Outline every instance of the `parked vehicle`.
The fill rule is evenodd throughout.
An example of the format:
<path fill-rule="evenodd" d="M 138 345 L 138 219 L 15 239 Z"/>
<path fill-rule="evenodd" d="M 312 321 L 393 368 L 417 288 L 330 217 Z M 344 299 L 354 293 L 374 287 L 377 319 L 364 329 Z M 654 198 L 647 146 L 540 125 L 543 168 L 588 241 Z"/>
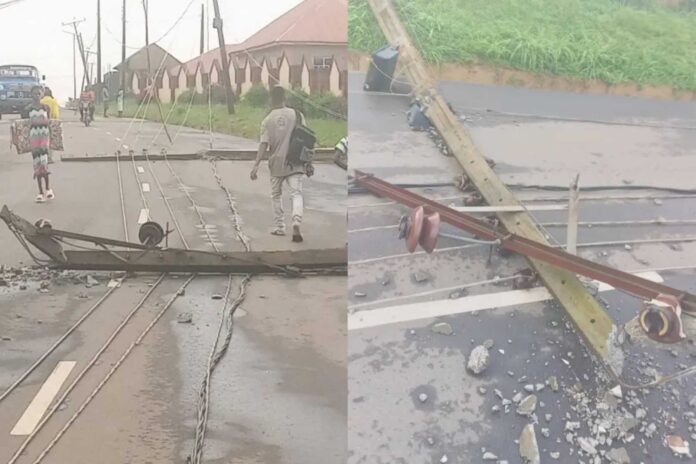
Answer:
<path fill-rule="evenodd" d="M 2 65 L 0 68 L 0 118 L 5 114 L 20 114 L 22 118 L 29 118 L 24 109 L 32 102 L 31 93 L 31 87 L 38 85 L 42 85 L 42 81 L 45 80 L 45 76 L 40 77 L 36 67 L 29 65 Z"/>

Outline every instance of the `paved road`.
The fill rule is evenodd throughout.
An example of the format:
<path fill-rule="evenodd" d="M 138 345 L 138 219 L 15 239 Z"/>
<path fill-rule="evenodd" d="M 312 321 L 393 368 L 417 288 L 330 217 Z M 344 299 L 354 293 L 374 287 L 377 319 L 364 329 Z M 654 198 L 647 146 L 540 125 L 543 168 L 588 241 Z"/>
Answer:
<path fill-rule="evenodd" d="M 346 454 L 345 277 L 318 277 L 294 281 L 279 277 L 252 278 L 245 300 L 236 313 L 230 350 L 213 375 L 204 462 L 284 463 L 293 462 L 313 463 L 342 462 Z M 227 293 L 228 277 L 199 276 L 192 282 L 128 356 L 41 462 L 93 464 L 95 455 L 104 463 L 145 462 L 160 463 L 185 462 L 195 435 L 198 394 L 224 309 L 224 301 L 212 298 Z M 33 462 L 54 438 L 186 280 L 186 276 L 168 276 L 156 288 L 157 275 L 138 275 L 129 277 L 12 394 L 0 402 L 0 461 L 6 462 L 28 437 L 9 434 L 56 365 L 64 360 L 77 362 L 55 397 L 60 398 L 139 301 L 152 292 L 136 312 L 33 439 L 18 463 Z M 244 250 L 235 232 L 229 201 L 216 181 L 211 161 L 177 161 L 170 163 L 121 163 L 128 238 L 136 240 L 140 210 L 149 207 L 152 220 L 173 222 L 163 197 L 167 198 L 184 235 L 171 234 L 170 245 L 212 250 L 211 240 L 222 250 Z M 70 163 L 57 161 L 51 167 L 55 201 L 36 205 L 30 159 L 8 151 L 8 120 L 0 121 L 0 201 L 28 219 L 49 218 L 56 228 L 119 239 L 126 238 L 115 162 Z M 0 289 L 0 393 L 4 391 L 43 353 L 106 293 L 110 276 L 97 273 L 71 273 L 51 276 L 49 289 L 40 292 L 40 279 L 16 275 L 6 279 L 15 285 Z M 219 161 L 216 168 L 224 185 L 231 191 L 241 220 L 240 224 L 255 250 L 341 247 L 345 245 L 345 173 L 332 165 L 318 165 L 316 175 L 305 183 L 306 198 L 305 243 L 299 245 L 267 233 L 271 225 L 268 173 L 262 169 L 258 183 L 249 181 L 250 162 Z M 66 154 L 109 153 L 121 143 L 139 150 L 160 130 L 158 124 L 134 122 L 127 137 L 128 121 L 98 119 L 89 129 L 70 119 L 66 122 Z M 4 226 L 0 228 L 0 264 L 14 269 L 32 264 L 26 252 Z M 204 132 L 182 129 L 172 153 L 207 148 L 209 137 Z M 250 148 L 255 142 L 216 134 L 215 147 Z M 243 278 L 235 277 L 230 280 L 230 300 L 237 298 Z M 191 313 L 191 323 L 177 322 L 184 313 Z M 87 284 L 87 275 L 98 280 L 98 285 Z M 142 183 L 150 184 L 150 192 L 142 192 Z M 204 228 L 191 198 L 204 220 Z"/>
<path fill-rule="evenodd" d="M 503 296 L 512 286 L 502 279 L 527 266 L 523 258 L 493 256 L 488 264 L 488 248 L 443 238 L 434 254 L 407 254 L 393 227 L 407 210 L 386 200 L 358 192 L 349 198 L 349 463 L 479 463 L 487 451 L 510 463 L 521 463 L 516 442 L 524 425 L 534 422 L 542 462 L 594 462 L 580 446 L 580 439 L 597 436 L 597 424 L 612 430 L 612 423 L 648 411 L 633 430 L 636 438 L 614 439 L 596 447 L 599 454 L 624 446 L 633 462 L 656 463 L 679 462 L 661 442 L 666 433 L 694 439 L 694 377 L 614 402 L 604 394 L 616 384 L 590 356 L 559 306 L 547 300 L 522 304 L 516 297 L 507 302 Z M 585 257 L 629 271 L 669 268 L 658 272 L 668 284 L 694 292 L 696 249 L 693 239 L 696 200 L 692 193 L 678 193 L 645 187 L 694 188 L 694 105 L 630 99 L 442 83 L 445 96 L 459 112 L 483 154 L 497 161 L 496 171 L 527 204 L 565 204 L 564 192 L 547 188 L 567 186 L 575 172 L 581 172 L 580 187 L 615 187 L 584 193 L 580 208 L 579 253 Z M 362 75 L 350 75 L 351 168 L 373 172 L 393 182 L 423 185 L 412 190 L 447 204 L 463 205 L 464 195 L 454 188 L 441 186 L 462 171 L 454 159 L 443 156 L 426 134 L 410 131 L 404 119 L 409 100 L 397 96 L 364 94 L 360 89 Z M 694 345 L 663 347 L 624 346 L 624 379 L 645 382 L 649 365 L 670 373 L 694 362 Z M 638 310 L 640 301 L 614 290 L 599 295 L 617 325 L 627 322 Z M 565 242 L 565 213 L 561 211 L 533 212 L 554 242 Z M 527 385 L 542 386 L 533 418 L 516 415 L 514 403 L 505 410 L 505 401 L 527 394 Z M 490 368 L 480 376 L 472 375 L 465 366 L 473 347 L 492 340 Z M 661 218 L 685 223 L 602 224 L 607 221 L 655 221 Z M 436 322 L 450 323 L 453 333 L 447 336 L 432 329 Z M 437 305 L 446 305 L 446 316 L 433 318 L 427 315 Z M 580 429 L 567 440 L 567 422 L 580 421 Z M 425 302 L 412 319 L 405 304 Z M 546 382 L 554 375 L 560 382 L 560 391 L 554 392 Z M 462 235 L 461 231 L 444 226 L 443 232 Z M 683 240 L 660 244 L 665 239 Z"/>

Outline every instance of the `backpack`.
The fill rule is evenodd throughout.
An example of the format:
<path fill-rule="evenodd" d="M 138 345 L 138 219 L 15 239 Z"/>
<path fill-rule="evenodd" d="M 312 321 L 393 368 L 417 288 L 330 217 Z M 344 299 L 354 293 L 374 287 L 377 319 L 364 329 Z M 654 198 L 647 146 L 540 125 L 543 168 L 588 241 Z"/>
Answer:
<path fill-rule="evenodd" d="M 295 165 L 301 165 L 307 163 L 311 163 L 313 159 L 313 151 L 316 141 L 316 137 L 314 132 L 302 123 L 302 116 L 300 112 L 295 109 L 296 121 L 295 126 L 291 134 L 288 152 L 286 160 L 288 164 Z"/>

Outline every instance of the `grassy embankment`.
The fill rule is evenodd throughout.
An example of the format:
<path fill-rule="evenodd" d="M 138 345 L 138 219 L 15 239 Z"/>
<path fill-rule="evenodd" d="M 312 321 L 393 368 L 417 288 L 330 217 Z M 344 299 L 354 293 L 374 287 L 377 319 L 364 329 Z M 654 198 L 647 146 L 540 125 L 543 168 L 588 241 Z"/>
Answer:
<path fill-rule="evenodd" d="M 646 0 L 394 0 L 407 30 L 426 60 L 433 64 L 455 63 L 486 64 L 536 73 L 549 74 L 586 80 L 598 79 L 608 84 L 633 83 L 644 85 L 668 86 L 680 90 L 696 90 L 696 12 L 670 9 Z M 350 0 L 349 5 L 349 43 L 351 49 L 362 52 L 371 52 L 385 43 L 366 0 Z"/>
<path fill-rule="evenodd" d="M 228 134 L 258 140 L 261 122 L 268 113 L 268 109 L 266 109 L 241 102 L 235 105 L 235 115 L 228 115 L 226 106 L 217 104 L 212 105 L 212 127 L 214 132 Z M 168 124 L 175 125 L 183 125 L 197 129 L 208 131 L 210 126 L 208 105 L 193 104 L 187 117 L 187 103 L 177 103 L 169 117 Z M 346 136 L 347 126 L 345 120 L 330 118 L 308 117 L 308 125 L 317 135 L 319 147 L 333 147 L 341 137 Z M 152 103 L 147 108 L 145 119 L 156 121 L 161 121 L 156 104 Z M 134 100 L 127 100 L 124 110 L 124 116 L 133 117 L 138 109 L 138 103 Z M 162 104 L 163 112 L 166 118 L 172 108 L 172 104 Z M 142 118 L 146 105 L 143 105 L 138 116 Z"/>

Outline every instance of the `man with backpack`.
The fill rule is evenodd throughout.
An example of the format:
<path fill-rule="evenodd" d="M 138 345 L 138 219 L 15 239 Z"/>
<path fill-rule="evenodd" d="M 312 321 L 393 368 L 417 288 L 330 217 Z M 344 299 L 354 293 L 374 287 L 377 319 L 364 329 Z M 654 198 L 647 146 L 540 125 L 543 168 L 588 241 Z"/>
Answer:
<path fill-rule="evenodd" d="M 292 203 L 292 242 L 302 242 L 303 238 L 300 230 L 303 213 L 302 180 L 305 175 L 312 177 L 314 170 L 311 162 L 315 139 L 312 131 L 305 127 L 305 119 L 301 112 L 285 106 L 285 90 L 277 85 L 271 91 L 271 111 L 262 123 L 259 149 L 250 176 L 251 180 L 256 180 L 259 166 L 265 154 L 269 154 L 268 161 L 271 179 L 271 195 L 274 218 L 274 226 L 271 235 L 286 236 L 286 227 L 282 199 L 283 187 L 287 187 Z"/>

